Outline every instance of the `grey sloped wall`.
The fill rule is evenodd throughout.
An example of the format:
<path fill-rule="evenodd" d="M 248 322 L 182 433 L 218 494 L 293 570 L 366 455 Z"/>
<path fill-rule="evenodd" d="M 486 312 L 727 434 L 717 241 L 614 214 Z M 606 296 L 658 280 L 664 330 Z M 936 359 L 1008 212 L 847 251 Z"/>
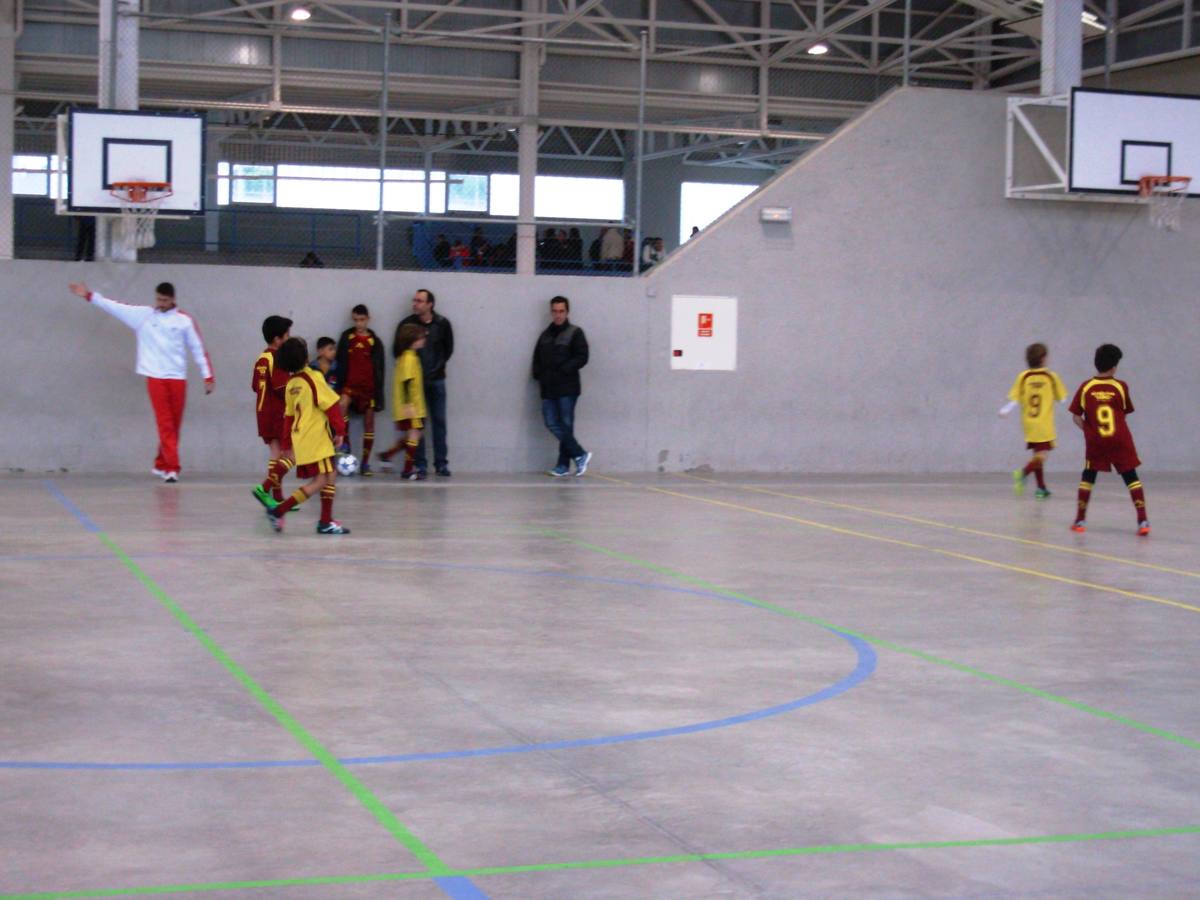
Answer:
<path fill-rule="evenodd" d="M 1019 424 L 994 416 L 1031 340 L 1050 343 L 1052 363 L 1072 388 L 1089 374 L 1093 348 L 1107 339 L 1121 344 L 1138 412 L 1131 421 L 1147 471 L 1200 469 L 1200 365 L 1196 362 L 1199 210 L 1187 209 L 1181 233 L 1152 232 L 1140 207 L 1003 200 L 1004 100 L 985 94 L 912 89 L 893 93 L 641 279 L 487 275 L 17 261 L 0 263 L 0 309 L 4 317 L 9 380 L 1 403 L 0 470 L 138 472 L 149 469 L 156 440 L 143 385 L 133 373 L 134 341 L 127 329 L 67 293 L 67 282 L 80 279 L 116 298 L 149 303 L 155 283 L 170 279 L 203 329 L 218 375 L 218 391 L 207 398 L 193 382 L 183 436 L 185 470 L 256 475 L 265 456 L 255 433 L 249 378 L 263 316 L 277 312 L 291 316 L 301 337 L 337 336 L 355 302 L 371 306 L 377 330 L 388 339 L 417 286 L 430 287 L 454 325 L 459 345 L 449 371 L 451 465 L 458 471 L 515 472 L 543 469 L 554 457 L 527 366 L 551 296 L 565 293 L 593 345 L 577 426 L 600 471 L 674 471 L 705 465 L 724 471 L 899 472 L 1002 471 L 1023 457 Z M 669 298 L 677 293 L 739 296 L 739 370 L 733 374 L 670 371 Z M 1055 469 L 1078 469 L 1083 444 L 1061 409 Z M 757 217 L 761 204 L 793 206 L 791 226 L 764 226 Z"/>
<path fill-rule="evenodd" d="M 909 89 L 895 92 L 721 219 L 644 280 L 651 305 L 652 346 L 664 347 L 669 339 L 669 305 L 673 293 L 739 296 L 739 371 L 733 374 L 670 372 L 666 358 L 652 361 L 649 446 L 671 469 L 706 464 L 722 469 L 777 471 L 973 471 L 1012 468 L 1023 454 L 1019 423 L 995 417 L 1029 343 L 1041 339 L 1051 347 L 1051 362 L 1072 389 L 1090 374 L 1093 348 L 1104 341 L 1118 342 L 1127 356 L 1119 374 L 1129 382 L 1138 412 L 1130 421 L 1144 461 L 1149 468 L 1192 471 L 1200 467 L 1196 436 L 1200 428 L 1200 366 L 1197 362 L 1200 210 L 1187 209 L 1180 233 L 1154 232 L 1139 205 L 1006 200 L 1003 195 L 1005 98 L 967 92 Z M 1055 468 L 1079 468 L 1083 441 L 1061 407 Z M 759 207 L 792 206 L 791 226 L 760 223 Z"/>

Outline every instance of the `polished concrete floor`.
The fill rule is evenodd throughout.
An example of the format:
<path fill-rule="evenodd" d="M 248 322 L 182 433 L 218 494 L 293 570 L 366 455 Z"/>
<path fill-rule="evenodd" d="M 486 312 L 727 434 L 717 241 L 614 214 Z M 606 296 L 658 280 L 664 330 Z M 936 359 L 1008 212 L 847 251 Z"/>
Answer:
<path fill-rule="evenodd" d="M 337 539 L 313 534 L 316 502 L 289 517 L 285 534 L 271 533 L 244 483 L 195 477 L 170 487 L 145 478 L 3 477 L 0 563 L 0 896 L 136 897 L 154 893 L 264 898 L 1193 897 L 1200 894 L 1200 479 L 1145 474 L 1153 536 L 1136 538 L 1133 512 L 1119 479 L 1101 476 L 1086 535 L 1071 534 L 1074 478 L 1056 476 L 1052 499 L 1013 498 L 1006 476 L 942 479 L 591 475 L 581 479 L 459 477 L 422 483 L 356 479 L 340 484 L 337 515 L 354 533 Z"/>

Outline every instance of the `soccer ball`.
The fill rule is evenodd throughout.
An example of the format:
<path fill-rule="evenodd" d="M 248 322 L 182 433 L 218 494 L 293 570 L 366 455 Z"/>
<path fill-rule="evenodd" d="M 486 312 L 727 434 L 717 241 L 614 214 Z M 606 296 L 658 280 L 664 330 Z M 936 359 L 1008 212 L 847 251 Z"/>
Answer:
<path fill-rule="evenodd" d="M 346 477 L 352 476 L 359 471 L 359 462 L 357 458 L 350 454 L 342 454 L 337 457 L 336 463 L 336 467 L 338 474 Z"/>

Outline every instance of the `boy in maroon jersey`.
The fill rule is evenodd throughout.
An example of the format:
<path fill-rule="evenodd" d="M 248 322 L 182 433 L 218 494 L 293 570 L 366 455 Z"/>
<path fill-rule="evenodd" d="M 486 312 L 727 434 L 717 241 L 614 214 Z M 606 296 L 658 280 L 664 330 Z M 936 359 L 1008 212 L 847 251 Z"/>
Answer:
<path fill-rule="evenodd" d="M 266 479 L 252 489 L 254 496 L 265 506 L 269 506 L 268 497 L 280 502 L 283 498 L 281 488 L 282 479 L 294 464 L 291 454 L 280 450 L 284 416 L 284 390 L 290 374 L 276 364 L 276 351 L 289 336 L 292 320 L 272 314 L 263 321 L 262 333 L 267 346 L 255 360 L 251 386 L 256 396 L 256 413 L 258 433 L 269 449 L 270 455 Z"/>
<path fill-rule="evenodd" d="M 337 371 L 340 379 L 341 409 L 348 424 L 351 411 L 363 417 L 363 445 L 360 457 L 360 475 L 372 476 L 369 461 L 374 442 L 374 425 L 375 413 L 383 409 L 384 352 L 382 343 L 376 334 L 368 327 L 370 318 L 366 305 L 358 304 L 352 310 L 353 327 L 343 332 L 338 343 L 336 358 Z M 349 452 L 349 431 L 347 426 L 345 450 Z"/>
<path fill-rule="evenodd" d="M 1094 360 L 1097 375 L 1080 386 L 1069 408 L 1075 423 L 1085 433 L 1086 459 L 1079 486 L 1077 515 L 1072 531 L 1086 532 L 1085 520 L 1088 502 L 1098 471 L 1108 471 L 1115 468 L 1128 487 L 1138 520 L 1138 535 L 1147 536 L 1150 532 L 1143 489 L 1135 468 L 1140 464 L 1134 443 L 1126 422 L 1126 416 L 1134 411 L 1127 384 L 1115 378 L 1115 371 L 1123 355 L 1118 346 L 1105 344 L 1096 349 Z"/>

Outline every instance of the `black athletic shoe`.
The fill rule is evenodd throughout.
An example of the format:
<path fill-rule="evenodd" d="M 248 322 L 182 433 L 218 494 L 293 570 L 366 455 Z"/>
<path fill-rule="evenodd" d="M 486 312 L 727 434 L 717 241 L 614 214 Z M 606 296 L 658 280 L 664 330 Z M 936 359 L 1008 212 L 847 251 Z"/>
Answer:
<path fill-rule="evenodd" d="M 442 466 L 436 469 L 436 475 L 440 477 L 451 477 L 452 473 L 447 466 Z"/>

